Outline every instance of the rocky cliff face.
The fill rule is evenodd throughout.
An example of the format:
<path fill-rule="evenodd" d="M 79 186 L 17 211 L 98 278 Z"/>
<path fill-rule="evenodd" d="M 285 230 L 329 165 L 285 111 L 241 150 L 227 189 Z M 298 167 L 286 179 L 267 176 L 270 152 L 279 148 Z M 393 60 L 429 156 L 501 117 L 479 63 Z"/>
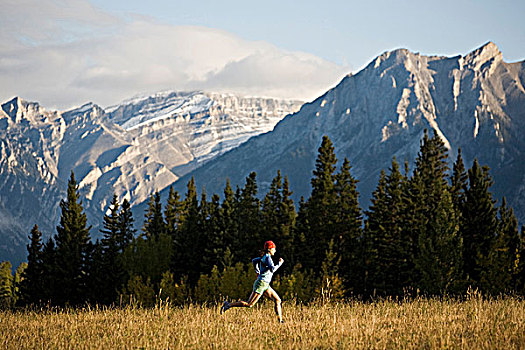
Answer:
<path fill-rule="evenodd" d="M 25 246 L 29 232 L 28 227 L 38 222 L 42 229 L 51 230 L 52 226 L 48 218 L 57 214 L 57 199 L 62 185 L 58 177 L 58 167 L 59 145 L 66 128 L 64 120 L 59 113 L 45 111 L 38 104 L 26 102 L 16 97 L 11 101 L 2 105 L 0 111 L 0 260 L 11 257 L 18 262 L 25 254 Z M 32 224 L 25 221 L 28 217 L 32 218 Z"/>
<path fill-rule="evenodd" d="M 449 149 L 450 161 L 454 162 L 459 146 L 469 167 L 475 157 L 483 164 L 489 165 L 496 184 L 493 189 L 497 197 L 506 196 L 523 224 L 525 220 L 525 137 L 525 68 L 525 62 L 506 63 L 495 44 L 489 43 L 465 56 L 449 57 L 424 56 L 402 49 L 382 54 L 357 74 L 345 77 L 338 85 L 316 100 L 303 106 L 299 112 L 289 116 L 279 123 L 272 132 L 254 138 L 230 152 L 217 158 L 178 181 L 177 188 L 182 190 L 189 176 L 195 176 L 198 187 L 205 185 L 208 192 L 222 193 L 226 176 L 235 184 L 242 185 L 250 171 L 256 171 L 261 192 L 265 192 L 277 169 L 288 175 L 296 199 L 310 194 L 310 181 L 319 145 L 323 135 L 328 135 L 334 143 L 338 159 L 349 158 L 354 176 L 360 180 L 358 187 L 361 193 L 363 207 L 368 207 L 368 199 L 376 185 L 380 170 L 388 168 L 394 155 L 400 163 L 408 161 L 411 167 L 419 149 L 419 142 L 425 129 L 436 131 Z"/>
<path fill-rule="evenodd" d="M 2 105 L 0 112 L 0 260 L 8 259 L 17 264 L 26 256 L 25 246 L 31 226 L 38 223 L 46 238 L 53 234 L 59 213 L 58 204 L 64 196 L 70 172 L 74 170 L 89 220 L 97 226 L 114 192 L 134 204 L 142 202 L 156 190 L 161 190 L 173 183 L 181 176 L 245 141 L 252 136 L 272 129 L 276 123 L 286 115 L 299 109 L 301 102 L 198 92 L 165 92 L 150 96 L 135 98 L 104 110 L 93 103 L 65 112 L 47 111 L 37 103 L 27 102 L 17 98 Z"/>

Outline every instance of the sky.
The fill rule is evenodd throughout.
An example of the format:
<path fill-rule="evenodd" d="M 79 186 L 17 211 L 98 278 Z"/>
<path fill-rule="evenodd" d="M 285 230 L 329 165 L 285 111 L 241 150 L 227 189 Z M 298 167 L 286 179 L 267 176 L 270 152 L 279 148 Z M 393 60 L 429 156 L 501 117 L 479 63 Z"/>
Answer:
<path fill-rule="evenodd" d="M 313 100 L 335 85 L 348 73 L 356 73 L 383 52 L 403 47 L 427 55 L 453 56 L 466 54 L 489 41 L 496 43 L 507 63 L 525 60 L 525 1 L 509 0 L 492 1 L 482 0 L 429 1 L 399 0 L 354 1 L 346 0 L 304 1 L 270 0 L 260 1 L 198 0 L 0 0 L 0 101 L 4 102 L 15 96 L 31 101 L 37 101 L 46 108 L 64 110 L 90 102 L 106 107 L 139 94 L 149 94 L 166 90 L 201 90 L 240 93 L 246 95 Z"/>

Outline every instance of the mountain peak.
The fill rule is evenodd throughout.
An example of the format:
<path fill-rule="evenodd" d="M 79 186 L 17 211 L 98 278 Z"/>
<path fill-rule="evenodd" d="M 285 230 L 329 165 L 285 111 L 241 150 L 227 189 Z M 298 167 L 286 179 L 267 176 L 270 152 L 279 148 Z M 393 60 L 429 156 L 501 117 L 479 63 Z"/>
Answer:
<path fill-rule="evenodd" d="M 502 54 L 495 43 L 490 41 L 465 56 L 465 63 L 470 66 L 475 70 L 478 70 L 484 65 L 488 62 L 493 61 L 494 63 L 498 63 L 503 61 Z"/>
<path fill-rule="evenodd" d="M 499 49 L 495 43 L 491 41 L 490 41 L 486 43 L 479 48 L 473 51 L 476 52 L 485 53 L 489 53 L 494 55 L 498 54 L 502 54 L 501 53 Z"/>
<path fill-rule="evenodd" d="M 62 115 L 67 124 L 77 120 L 95 119 L 103 115 L 104 115 L 105 111 L 101 107 L 96 104 L 92 102 L 88 102 L 81 106 L 70 110 L 63 113 Z"/>
<path fill-rule="evenodd" d="M 380 55 L 374 60 L 369 65 L 377 68 L 381 66 L 385 62 L 391 61 L 392 63 L 388 64 L 398 63 L 402 62 L 408 58 L 412 53 L 407 49 L 403 48 L 399 48 L 394 50 L 385 52 Z"/>
<path fill-rule="evenodd" d="M 23 117 L 24 111 L 29 103 L 24 100 L 18 96 L 17 96 L 5 103 L 1 105 L 1 107 L 4 112 L 11 117 L 11 118 L 15 123 L 20 122 Z"/>

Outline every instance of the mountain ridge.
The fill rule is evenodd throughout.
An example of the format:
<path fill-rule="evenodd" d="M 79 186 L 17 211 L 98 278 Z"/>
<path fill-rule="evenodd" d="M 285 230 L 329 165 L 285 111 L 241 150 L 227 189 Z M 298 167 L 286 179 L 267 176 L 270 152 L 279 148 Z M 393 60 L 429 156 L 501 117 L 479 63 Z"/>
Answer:
<path fill-rule="evenodd" d="M 180 179 L 174 187 L 183 192 L 185 183 L 193 176 L 197 184 L 212 193 L 222 193 L 225 178 L 229 178 L 233 185 L 242 185 L 246 176 L 252 171 L 257 172 L 261 191 L 267 191 L 266 187 L 278 169 L 289 176 L 291 188 L 295 192 L 294 199 L 309 195 L 310 187 L 309 181 L 314 167 L 315 157 L 323 135 L 327 135 L 332 139 L 339 162 L 346 156 L 350 159 L 353 174 L 360 182 L 358 186 L 362 197 L 362 207 L 367 207 L 368 199 L 377 183 L 380 170 L 388 168 L 394 155 L 400 162 L 408 161 L 412 169 L 424 129 L 435 130 L 449 149 L 450 162 L 455 160 L 457 149 L 462 148 L 464 158 L 469 166 L 475 157 L 492 168 L 491 173 L 496 181 L 493 189 L 499 199 L 505 195 L 516 211 L 521 223 L 525 218 L 525 189 L 524 164 L 525 144 L 520 136 L 525 130 L 525 115 L 521 107 L 525 105 L 525 96 L 523 88 L 524 62 L 505 63 L 495 43 L 489 42 L 464 56 L 447 57 L 425 56 L 403 49 L 382 53 L 358 73 L 345 76 L 336 86 L 315 100 L 304 105 L 299 112 L 288 116 L 278 123 L 271 133 L 260 135 Z M 212 179 L 205 174 L 215 174 Z"/>
<path fill-rule="evenodd" d="M 131 101 L 126 102 L 128 119 L 121 119 L 122 125 L 112 122 L 121 104 L 109 113 L 94 103 L 90 102 L 63 112 L 46 109 L 35 102 L 28 102 L 17 96 L 3 104 L 0 109 L 0 217 L 3 223 L 0 227 L 0 256 L 12 257 L 16 249 L 19 253 L 13 262 L 21 261 L 24 254 L 27 235 L 33 224 L 38 223 L 46 238 L 53 232 L 58 219 L 58 205 L 65 193 L 67 181 L 72 170 L 75 174 L 88 219 L 94 227 L 93 236 L 97 237 L 99 221 L 106 210 L 113 193 L 136 204 L 146 199 L 154 190 L 160 190 L 174 182 L 183 174 L 244 141 L 253 135 L 272 127 L 285 114 L 298 108 L 299 102 L 295 101 L 249 98 L 230 94 L 220 100 L 222 94 L 191 92 L 199 99 L 206 99 L 210 103 L 195 106 L 198 110 L 188 114 L 188 110 L 173 108 L 157 94 L 157 108 L 154 103 L 147 105 L 153 109 L 167 108 L 172 111 L 157 119 L 147 118 L 139 124 L 126 128 L 125 122 L 145 114 Z M 167 95 L 184 95 L 184 92 L 172 92 Z M 225 100 L 232 105 L 220 106 Z M 29 208 L 25 216 L 23 208 Z"/>

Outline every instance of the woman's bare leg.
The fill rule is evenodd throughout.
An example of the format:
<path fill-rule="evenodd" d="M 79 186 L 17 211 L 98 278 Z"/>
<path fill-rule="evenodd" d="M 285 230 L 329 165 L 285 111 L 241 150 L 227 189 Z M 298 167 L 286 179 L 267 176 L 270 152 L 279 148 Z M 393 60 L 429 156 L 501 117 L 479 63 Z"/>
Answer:
<path fill-rule="evenodd" d="M 282 302 L 276 291 L 270 287 L 265 291 L 264 295 L 270 299 L 274 301 L 275 304 L 274 309 L 278 317 L 280 322 L 282 322 L 282 311 L 281 304 Z"/>
<path fill-rule="evenodd" d="M 258 300 L 259 300 L 261 296 L 262 295 L 254 292 L 252 292 L 248 300 L 249 301 L 238 301 L 230 303 L 229 302 L 229 307 L 253 307 Z"/>

